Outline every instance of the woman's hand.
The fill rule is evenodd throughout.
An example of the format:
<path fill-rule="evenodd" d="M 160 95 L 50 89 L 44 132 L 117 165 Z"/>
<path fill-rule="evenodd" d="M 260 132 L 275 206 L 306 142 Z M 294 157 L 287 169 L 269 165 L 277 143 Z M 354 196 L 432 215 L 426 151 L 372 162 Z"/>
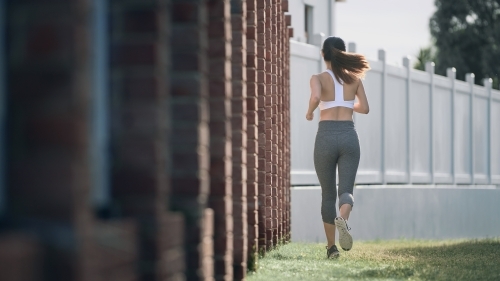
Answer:
<path fill-rule="evenodd" d="M 309 111 L 306 115 L 306 119 L 309 121 L 312 121 L 314 116 L 314 113 L 309 113 Z"/>

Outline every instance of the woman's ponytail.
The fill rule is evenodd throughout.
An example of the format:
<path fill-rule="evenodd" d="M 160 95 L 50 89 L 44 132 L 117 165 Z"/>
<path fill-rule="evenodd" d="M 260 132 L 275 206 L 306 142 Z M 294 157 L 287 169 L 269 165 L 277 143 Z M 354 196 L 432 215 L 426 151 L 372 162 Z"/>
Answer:
<path fill-rule="evenodd" d="M 364 55 L 353 53 L 347 53 L 346 50 L 344 41 L 340 38 L 336 37 L 329 37 L 324 41 L 323 48 L 323 52 L 324 60 L 331 62 L 332 70 L 337 80 L 341 83 L 351 84 L 357 79 L 364 78 L 365 74 L 370 68 L 370 67 Z"/>

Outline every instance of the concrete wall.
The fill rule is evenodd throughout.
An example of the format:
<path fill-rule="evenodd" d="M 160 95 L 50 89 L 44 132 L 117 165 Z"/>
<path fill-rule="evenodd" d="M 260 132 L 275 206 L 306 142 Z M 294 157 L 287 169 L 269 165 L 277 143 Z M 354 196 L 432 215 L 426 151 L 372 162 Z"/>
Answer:
<path fill-rule="evenodd" d="M 393 239 L 405 238 L 414 239 L 436 239 L 469 238 L 500 237 L 500 204 L 500 189 L 493 186 L 484 186 L 418 185 L 392 186 L 356 186 L 354 193 L 355 200 L 354 207 L 349 220 L 352 236 L 356 240 Z M 317 187 L 294 187 L 292 191 L 292 241 L 326 242 L 320 211 L 321 201 L 321 189 Z"/>

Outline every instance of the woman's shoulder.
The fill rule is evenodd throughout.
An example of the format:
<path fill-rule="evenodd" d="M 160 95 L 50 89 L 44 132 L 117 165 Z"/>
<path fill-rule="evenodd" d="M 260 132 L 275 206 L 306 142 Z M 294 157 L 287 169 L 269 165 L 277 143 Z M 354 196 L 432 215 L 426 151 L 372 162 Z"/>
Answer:
<path fill-rule="evenodd" d="M 360 79 L 362 78 L 357 77 L 353 77 L 353 81 L 347 85 L 358 87 L 362 80 Z"/>
<path fill-rule="evenodd" d="M 311 83 L 315 82 L 320 84 L 321 85 L 327 81 L 328 81 L 329 77 L 329 74 L 326 72 L 320 72 L 322 73 L 313 74 L 310 79 Z"/>
<path fill-rule="evenodd" d="M 324 73 L 315 73 L 317 74 L 312 74 L 310 79 L 311 81 L 316 80 L 322 80 L 324 75 Z"/>
<path fill-rule="evenodd" d="M 312 74 L 311 77 L 311 79 L 317 79 L 321 80 L 326 79 L 324 78 L 331 76 L 326 72 L 322 72 L 320 73 Z"/>

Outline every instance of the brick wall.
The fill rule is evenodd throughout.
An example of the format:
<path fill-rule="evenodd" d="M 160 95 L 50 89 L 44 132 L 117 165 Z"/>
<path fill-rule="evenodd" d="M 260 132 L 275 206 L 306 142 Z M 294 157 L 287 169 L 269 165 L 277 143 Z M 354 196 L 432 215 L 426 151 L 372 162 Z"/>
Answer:
<path fill-rule="evenodd" d="M 93 60 L 92 42 L 93 0 L 65 1 L 8 1 L 6 18 L 1 19 L 8 27 L 8 63 L 5 67 L 9 80 L 6 94 L 8 98 L 7 171 L 7 215 L 0 219 L 0 246 L 0 258 L 10 270 L 0 270 L 0 279 L 53 280 L 245 280 L 247 270 L 255 270 L 258 253 L 264 254 L 280 243 L 290 241 L 289 37 L 292 33 L 287 0 L 109 0 L 108 37 L 109 65 L 109 107 L 105 109 L 111 120 L 109 144 L 111 171 L 101 171 L 110 178 L 110 197 L 104 212 L 89 203 L 93 188 L 89 141 L 95 132 L 91 129 Z"/>

